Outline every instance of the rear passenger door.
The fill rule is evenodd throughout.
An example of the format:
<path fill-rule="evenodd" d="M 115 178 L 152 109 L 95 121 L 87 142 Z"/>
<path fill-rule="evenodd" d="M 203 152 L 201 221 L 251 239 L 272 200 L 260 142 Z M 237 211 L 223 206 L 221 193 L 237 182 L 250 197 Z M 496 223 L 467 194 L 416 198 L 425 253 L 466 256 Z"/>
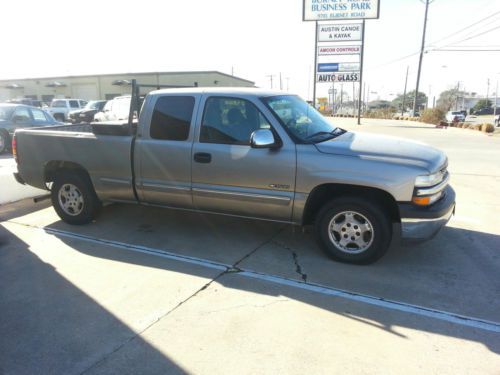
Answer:
<path fill-rule="evenodd" d="M 196 95 L 163 95 L 149 97 L 150 103 L 146 103 L 140 119 L 141 124 L 147 124 L 151 126 L 143 126 L 136 143 L 136 170 L 138 174 L 136 178 L 141 200 L 147 203 L 183 208 L 192 208 L 191 179 L 191 151 L 194 133 L 195 110 L 200 97 Z"/>

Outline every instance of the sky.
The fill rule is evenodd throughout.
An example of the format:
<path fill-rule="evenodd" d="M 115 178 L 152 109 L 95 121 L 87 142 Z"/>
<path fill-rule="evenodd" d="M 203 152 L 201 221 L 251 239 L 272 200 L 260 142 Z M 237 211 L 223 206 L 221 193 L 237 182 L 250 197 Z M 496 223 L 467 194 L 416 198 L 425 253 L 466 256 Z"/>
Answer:
<path fill-rule="evenodd" d="M 273 88 L 278 89 L 280 72 L 282 77 L 282 87 L 307 99 L 312 98 L 315 29 L 314 22 L 302 22 L 302 0 L 143 0 L 139 1 L 91 0 L 76 2 L 64 0 L 3 0 L 2 5 L 0 79 L 89 74 L 162 71 L 216 70 L 254 81 L 258 87 L 271 88 L 269 75 L 273 75 Z M 485 96 L 490 82 L 489 94 L 493 95 L 500 73 L 500 0 L 434 0 L 429 9 L 427 36 L 427 52 L 424 57 L 420 89 L 432 98 L 442 91 L 456 86 Z M 380 20 L 366 20 L 365 61 L 364 77 L 372 99 L 391 99 L 403 92 L 406 70 L 409 66 L 408 90 L 415 88 L 425 6 L 422 0 L 380 0 Z M 440 47 L 462 49 L 496 49 L 496 51 L 476 52 L 434 51 Z M 330 84 L 318 84 L 317 96 L 326 96 Z"/>

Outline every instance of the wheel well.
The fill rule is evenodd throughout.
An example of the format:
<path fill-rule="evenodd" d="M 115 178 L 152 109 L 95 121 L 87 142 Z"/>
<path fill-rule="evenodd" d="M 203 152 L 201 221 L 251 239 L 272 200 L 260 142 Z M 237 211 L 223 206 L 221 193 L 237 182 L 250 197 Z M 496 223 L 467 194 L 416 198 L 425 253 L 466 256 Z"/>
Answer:
<path fill-rule="evenodd" d="M 399 222 L 400 220 L 399 210 L 396 201 L 392 195 L 381 189 L 345 184 L 324 184 L 313 189 L 307 200 L 303 216 L 303 224 L 306 225 L 311 224 L 314 222 L 316 215 L 324 203 L 334 198 L 347 195 L 361 197 L 378 203 L 388 210 L 391 221 L 395 222 Z"/>
<path fill-rule="evenodd" d="M 56 175 L 62 172 L 67 172 L 80 173 L 86 177 L 90 180 L 90 176 L 86 169 L 80 165 L 76 163 L 65 161 L 51 161 L 46 164 L 45 168 L 44 177 L 46 183 L 54 181 Z"/>

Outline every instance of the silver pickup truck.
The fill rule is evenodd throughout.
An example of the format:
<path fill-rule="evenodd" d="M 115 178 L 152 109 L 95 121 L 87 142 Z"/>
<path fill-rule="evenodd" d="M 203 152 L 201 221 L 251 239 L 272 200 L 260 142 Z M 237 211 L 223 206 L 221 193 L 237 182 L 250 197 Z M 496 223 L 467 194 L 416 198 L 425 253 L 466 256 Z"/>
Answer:
<path fill-rule="evenodd" d="M 275 221 L 297 225 L 314 225 L 318 241 L 327 254 L 339 261 L 361 264 L 372 263 L 386 253 L 395 231 L 401 231 L 401 238 L 419 240 L 431 238 L 450 219 L 455 207 L 455 193 L 448 184 L 447 159 L 442 152 L 426 145 L 408 140 L 346 131 L 334 126 L 298 96 L 255 89 L 214 89 L 190 88 L 153 91 L 146 97 L 137 123 L 98 123 L 22 130 L 16 131 L 12 146 L 18 165 L 17 181 L 50 190 L 53 205 L 58 215 L 69 224 L 84 224 L 94 220 L 104 202 L 125 202 Z"/>

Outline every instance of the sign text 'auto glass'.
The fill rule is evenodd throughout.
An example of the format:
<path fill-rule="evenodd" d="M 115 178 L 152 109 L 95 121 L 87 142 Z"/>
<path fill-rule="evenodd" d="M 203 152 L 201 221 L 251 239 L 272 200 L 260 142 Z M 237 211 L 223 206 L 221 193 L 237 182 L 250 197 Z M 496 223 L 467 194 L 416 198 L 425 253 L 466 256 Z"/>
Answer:
<path fill-rule="evenodd" d="M 360 76 L 360 74 L 356 72 L 357 73 L 327 73 L 317 74 L 317 83 L 334 82 L 341 82 L 339 83 L 348 82 L 359 82 Z"/>

